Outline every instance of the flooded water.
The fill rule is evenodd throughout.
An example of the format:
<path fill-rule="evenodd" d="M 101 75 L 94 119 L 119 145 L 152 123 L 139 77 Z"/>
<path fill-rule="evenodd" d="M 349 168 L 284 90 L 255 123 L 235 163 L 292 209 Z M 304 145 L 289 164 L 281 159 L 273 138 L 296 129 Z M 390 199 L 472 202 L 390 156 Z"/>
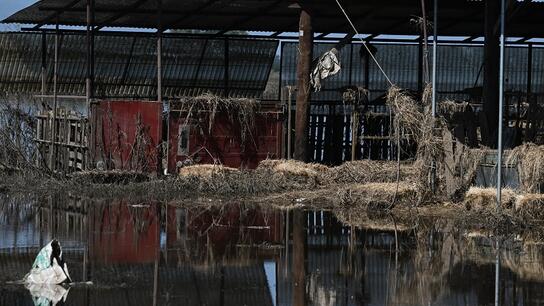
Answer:
<path fill-rule="evenodd" d="M 39 200 L 21 197 L 0 196 L 0 305 L 250 305 L 544 305 L 544 250 L 540 245 L 527 243 L 515 237 L 505 238 L 488 237 L 449 226 L 444 222 L 431 223 L 412 228 L 371 225 L 356 228 L 340 222 L 332 212 L 307 209 L 277 210 L 238 204 L 227 204 L 221 208 L 161 203 L 134 203 L 127 199 L 103 201 L 79 200 L 66 196 L 57 196 Z M 81 284 L 71 287 L 31 288 L 11 283 L 24 277 L 41 247 L 54 237 L 60 241 L 73 280 L 77 282 L 93 281 L 91 286 Z"/>

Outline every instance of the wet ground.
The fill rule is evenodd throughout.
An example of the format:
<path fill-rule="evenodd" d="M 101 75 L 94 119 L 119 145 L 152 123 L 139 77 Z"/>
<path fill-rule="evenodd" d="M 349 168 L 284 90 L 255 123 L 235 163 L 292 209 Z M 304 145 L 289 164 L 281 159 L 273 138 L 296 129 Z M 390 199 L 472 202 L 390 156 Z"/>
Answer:
<path fill-rule="evenodd" d="M 129 199 L 105 200 L 80 200 L 67 196 L 55 196 L 39 199 L 29 197 L 0 195 L 0 305 L 219 305 L 544 305 L 544 248 L 538 243 L 525 241 L 516 235 L 497 237 L 462 229 L 443 220 L 422 223 L 414 227 L 373 223 L 356 227 L 341 223 L 336 212 L 314 210 L 306 208 L 276 210 L 237 203 L 220 205 L 197 205 L 173 203 L 133 202 Z M 92 285 L 78 285 L 73 287 L 29 288 L 11 283 L 23 278 L 41 247 L 54 237 L 61 242 L 72 278 L 78 282 L 92 281 Z"/>

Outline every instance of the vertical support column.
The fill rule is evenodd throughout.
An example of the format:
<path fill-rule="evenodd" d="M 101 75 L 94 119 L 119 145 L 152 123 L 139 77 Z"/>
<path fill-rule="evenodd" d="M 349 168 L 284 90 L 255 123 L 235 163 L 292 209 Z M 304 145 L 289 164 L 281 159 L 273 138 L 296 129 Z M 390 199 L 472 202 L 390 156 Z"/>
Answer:
<path fill-rule="evenodd" d="M 527 68 L 528 66 L 527 73 L 526 96 L 526 99 L 529 104 L 531 102 L 530 101 L 532 93 L 532 73 L 533 53 L 533 44 L 529 42 L 528 47 L 528 59 Z M 518 119 L 519 117 L 519 111 L 518 113 Z"/>
<path fill-rule="evenodd" d="M 312 21 L 310 15 L 306 10 L 302 9 L 300 14 L 299 25 L 299 53 L 297 67 L 297 89 L 296 112 L 295 135 L 295 146 L 294 159 L 302 161 L 307 161 L 309 115 L 310 109 L 309 105 L 310 93 L 310 72 L 312 59 L 313 39 Z"/>
<path fill-rule="evenodd" d="M 94 33 L 93 24 L 94 8 L 93 4 L 94 0 L 87 0 L 86 7 L 86 80 L 86 99 L 87 117 L 91 123 L 92 122 L 91 103 L 93 89 L 94 61 Z M 92 140 L 87 142 L 89 147 L 87 151 L 82 153 L 88 157 L 82 156 L 85 161 L 82 165 L 82 169 L 86 169 L 90 168 L 89 161 L 93 160 L 92 156 L 94 155 L 93 151 L 94 145 L 93 139 L 94 139 L 93 127 L 91 126 L 89 138 Z M 83 139 L 81 144 L 84 144 Z"/>
<path fill-rule="evenodd" d="M 157 35 L 157 101 L 162 104 L 162 32 L 160 29 Z"/>
<path fill-rule="evenodd" d="M 499 78 L 499 110 L 498 123 L 497 162 L 497 210 L 500 211 L 501 209 L 501 200 L 502 178 L 502 149 L 503 115 L 504 93 L 504 67 L 505 45 L 505 0 L 501 0 L 500 25 L 500 45 Z"/>
<path fill-rule="evenodd" d="M 93 122 L 93 118 L 91 102 L 92 102 L 94 90 L 94 67 L 95 63 L 94 48 L 94 0 L 87 0 L 86 5 L 86 100 L 87 116 L 90 128 L 88 131 L 84 131 L 84 137 L 88 137 L 87 141 L 81 140 L 82 145 L 86 144 L 88 146 L 87 151 L 83 151 L 82 162 L 82 169 L 89 169 L 94 162 L 95 132 L 95 125 Z"/>
<path fill-rule="evenodd" d="M 433 48 L 432 71 L 432 107 L 431 105 L 432 112 L 432 116 L 436 118 L 436 102 L 437 104 L 436 95 L 436 90 L 437 58 L 437 41 L 438 13 L 438 0 L 434 0 L 433 25 Z"/>
<path fill-rule="evenodd" d="M 57 90 L 58 68 L 58 63 L 59 43 L 58 39 L 59 33 L 59 26 L 57 20 L 56 27 L 55 37 L 54 58 L 54 64 L 53 87 L 53 113 L 51 133 L 50 139 L 51 141 L 49 150 L 49 167 L 51 171 L 55 171 L 56 157 L 56 133 L 57 133 L 56 129 L 57 109 Z"/>
<path fill-rule="evenodd" d="M 287 121 L 288 119 L 287 126 L 287 159 L 291 159 L 292 153 L 292 93 L 293 87 L 291 86 L 287 86 L 288 91 L 287 114 Z"/>
<path fill-rule="evenodd" d="M 229 77 L 229 39 L 225 37 L 224 46 L 224 65 L 225 63 L 224 72 L 224 94 L 227 99 L 229 96 L 229 82 L 230 84 Z"/>
<path fill-rule="evenodd" d="M 46 30 L 42 32 L 41 61 L 41 103 L 44 108 L 43 110 L 45 111 L 45 99 L 44 97 L 46 93 L 46 75 L 47 53 Z M 47 121 L 39 119 L 37 129 L 37 138 L 40 139 L 47 140 L 46 136 L 47 134 L 47 125 L 43 123 Z M 37 154 L 35 163 L 37 167 L 40 167 L 43 161 L 41 158 L 41 154 Z M 43 148 L 40 144 L 40 152 Z M 42 137 L 42 131 L 44 131 L 43 138 Z"/>
<path fill-rule="evenodd" d="M 496 24 L 499 16 L 499 0 L 490 0 L 485 2 L 485 33 L 484 56 L 483 108 L 483 112 L 485 120 L 482 127 L 482 139 L 485 145 L 491 147 L 495 147 L 496 143 L 493 137 L 494 131 L 496 131 L 498 126 L 499 104 L 498 102 L 499 98 L 497 88 L 499 88 L 499 38 L 495 29 Z"/>
<path fill-rule="evenodd" d="M 46 31 L 42 31 L 41 61 L 41 96 L 42 94 L 41 101 L 43 105 L 44 103 L 44 97 L 46 93 L 46 76 L 47 54 L 47 46 L 46 35 Z"/>
<path fill-rule="evenodd" d="M 437 117 L 436 116 L 436 105 L 437 101 L 436 92 L 437 55 L 437 45 L 438 9 L 437 5 L 439 0 L 434 0 L 433 11 L 433 47 L 432 70 L 432 85 L 431 90 L 432 90 L 431 113 L 433 118 Z M 431 163 L 431 188 L 434 194 L 436 190 L 436 162 L 434 156 Z M 433 134 L 434 132 L 434 126 L 433 127 Z M 432 124 L 434 125 L 434 120 Z M 423 26 L 426 28 L 426 25 Z"/>
<path fill-rule="evenodd" d="M 157 19 L 158 23 L 157 28 L 157 51 L 156 49 L 157 57 L 157 101 L 161 106 L 164 111 L 165 108 L 163 103 L 162 88 L 162 79 L 163 75 L 162 68 L 162 40 L 163 36 L 162 19 L 162 0 L 157 0 L 157 13 L 158 17 Z M 158 155 L 162 157 L 158 166 L 158 169 L 162 169 L 164 175 L 168 173 L 169 146 L 169 132 L 170 104 L 168 104 L 167 113 L 168 111 L 166 126 L 166 141 L 162 143 L 160 155 Z M 164 146 L 166 147 L 164 151 Z M 166 156 L 162 155 L 165 154 Z"/>

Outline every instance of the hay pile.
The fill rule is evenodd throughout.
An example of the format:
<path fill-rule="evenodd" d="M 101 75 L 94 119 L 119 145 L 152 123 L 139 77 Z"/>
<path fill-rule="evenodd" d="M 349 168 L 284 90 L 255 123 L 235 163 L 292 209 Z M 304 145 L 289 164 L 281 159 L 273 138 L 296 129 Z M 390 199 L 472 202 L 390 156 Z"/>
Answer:
<path fill-rule="evenodd" d="M 329 169 L 327 166 L 319 164 L 313 163 L 305 163 L 300 161 L 294 160 L 290 160 L 280 159 L 276 160 L 268 159 L 260 162 L 257 169 L 260 170 L 267 170 L 288 176 L 299 176 L 311 178 L 318 178 L 323 173 L 328 171 Z"/>
<path fill-rule="evenodd" d="M 407 206 L 411 206 L 417 202 L 417 185 L 405 182 L 399 182 L 398 187 L 396 183 L 379 183 L 353 184 L 348 187 L 338 190 L 336 197 L 336 207 L 347 208 L 361 207 L 370 210 L 381 210 L 385 208 L 390 207 L 395 197 L 398 204 Z"/>
<path fill-rule="evenodd" d="M 544 194 L 524 194 L 516 197 L 514 209 L 518 216 L 525 220 L 536 221 L 544 221 Z"/>
<path fill-rule="evenodd" d="M 526 143 L 511 150 L 506 163 L 509 165 L 513 165 L 517 164 L 521 187 L 524 192 L 531 193 L 536 193 L 540 192 L 544 182 L 544 146 L 539 146 L 532 143 Z"/>
<path fill-rule="evenodd" d="M 213 164 L 203 164 L 201 165 L 195 165 L 183 167 L 179 169 L 178 175 L 184 177 L 196 176 L 201 177 L 211 177 L 215 175 L 220 175 L 229 172 L 238 172 L 239 169 Z"/>
<path fill-rule="evenodd" d="M 490 211 L 496 209 L 497 198 L 496 193 L 496 189 L 490 188 L 471 187 L 466 193 L 463 203 L 467 210 L 484 211 Z M 502 190 L 501 203 L 501 207 L 507 209 L 512 208 L 515 200 L 515 194 L 512 189 L 504 188 Z"/>
<path fill-rule="evenodd" d="M 328 182 L 343 183 L 372 183 L 370 182 L 381 183 L 396 182 L 397 178 L 397 163 L 390 161 L 361 160 L 357 161 L 344 162 L 342 165 L 330 168 L 327 172 L 323 174 Z M 412 163 L 401 163 L 400 168 L 400 180 L 413 182 L 415 181 L 416 171 Z"/>
<path fill-rule="evenodd" d="M 446 126 L 442 118 L 433 118 L 428 104 L 428 98 L 424 98 L 422 102 L 418 102 L 407 92 L 393 85 L 387 93 L 387 104 L 391 109 L 395 116 L 395 120 L 393 122 L 394 136 L 399 142 L 399 139 L 409 139 L 417 143 L 416 165 L 418 181 L 423 197 L 432 190 L 430 177 L 433 167 L 433 162 L 440 163 L 443 159 L 444 147 L 440 131 Z"/>

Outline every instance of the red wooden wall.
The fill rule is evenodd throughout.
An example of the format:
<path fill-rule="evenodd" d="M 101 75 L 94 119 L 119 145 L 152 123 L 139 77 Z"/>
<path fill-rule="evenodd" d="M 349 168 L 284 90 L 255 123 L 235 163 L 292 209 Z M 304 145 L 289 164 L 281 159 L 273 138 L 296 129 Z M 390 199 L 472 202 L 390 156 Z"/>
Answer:
<path fill-rule="evenodd" d="M 157 172 L 159 164 L 159 145 L 162 140 L 162 103 L 143 101 L 101 101 L 93 105 L 92 111 L 93 129 L 93 138 L 92 145 L 94 149 L 91 153 L 95 162 L 101 161 L 105 164 L 107 169 L 115 169 L 152 172 Z"/>

